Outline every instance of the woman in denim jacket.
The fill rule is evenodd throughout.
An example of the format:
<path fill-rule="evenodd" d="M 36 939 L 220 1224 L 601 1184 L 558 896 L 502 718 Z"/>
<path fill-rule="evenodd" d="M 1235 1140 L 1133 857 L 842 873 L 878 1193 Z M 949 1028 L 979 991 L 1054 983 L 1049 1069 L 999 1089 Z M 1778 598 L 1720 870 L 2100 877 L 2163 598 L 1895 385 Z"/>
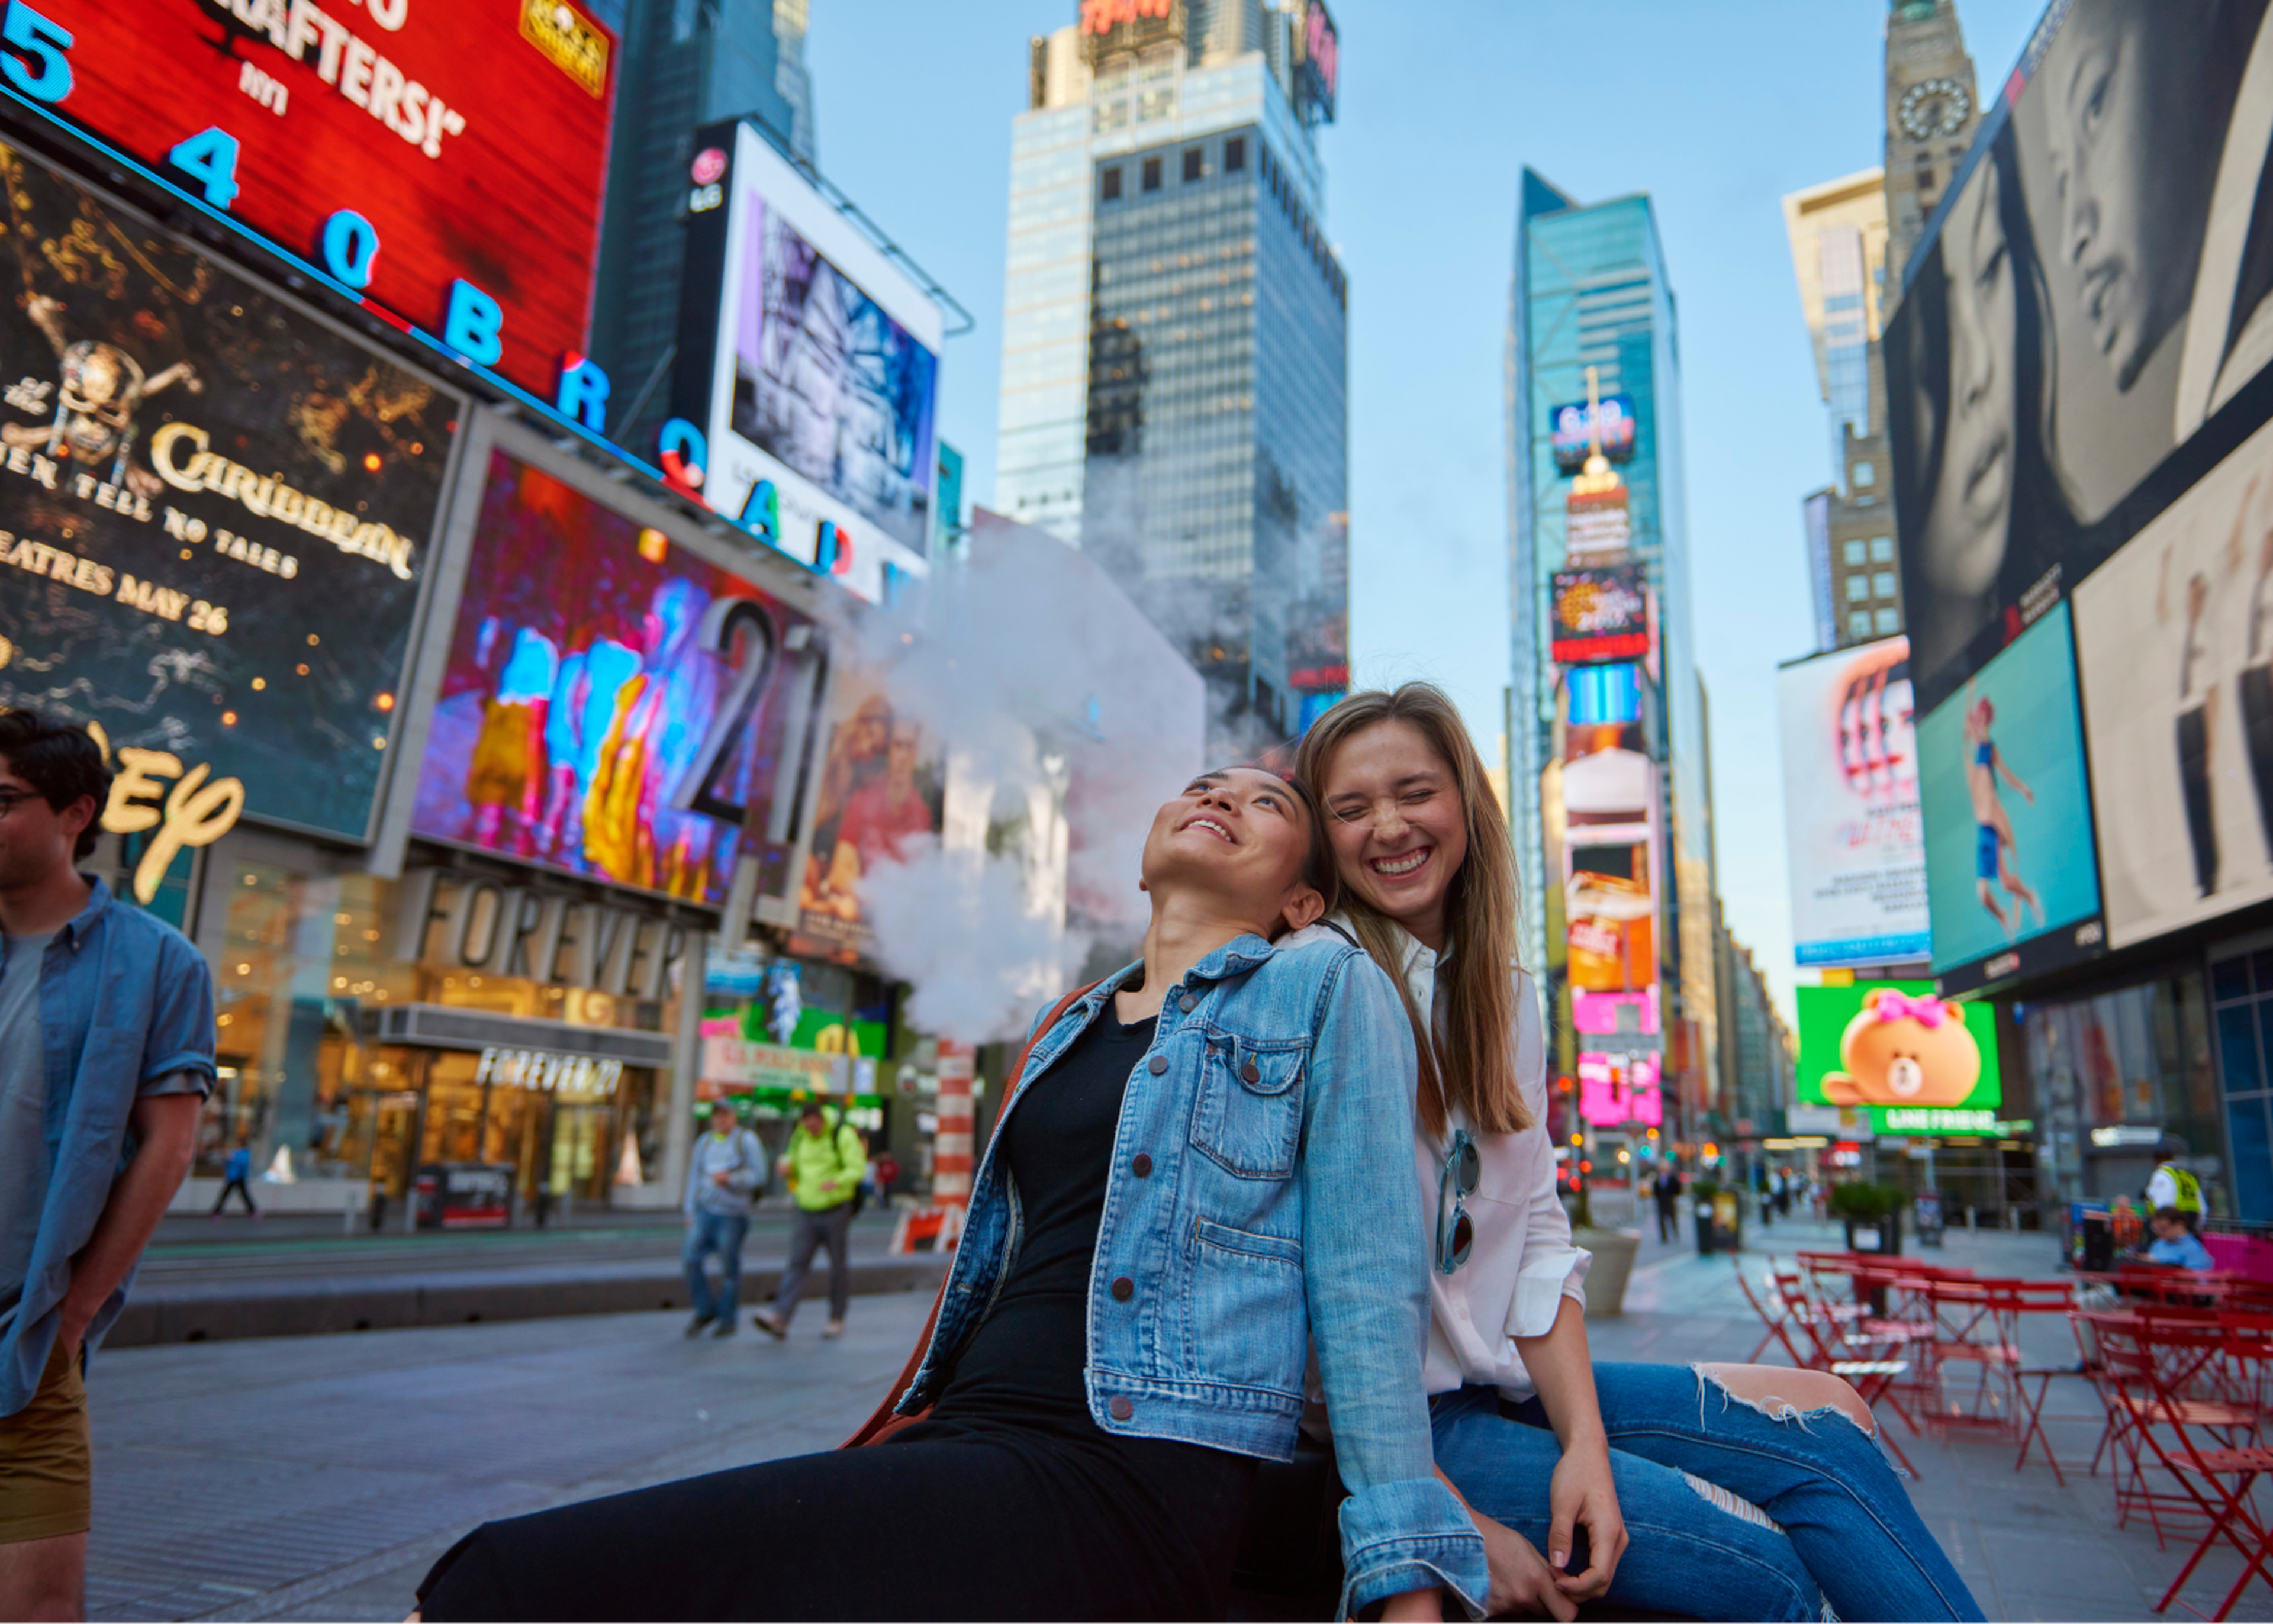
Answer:
<path fill-rule="evenodd" d="M 1517 963 L 1514 860 L 1505 823 L 1457 710 L 1434 687 L 1353 694 L 1312 727 L 1298 753 L 1297 772 L 1323 802 L 1347 907 L 1309 938 L 1344 930 L 1400 978 L 1422 1076 L 1413 1162 L 1431 1247 L 1431 1321 L 1425 1368 L 1439 1470 L 1467 1500 L 1490 1552 L 1490 1609 L 1572 1617 L 1577 1602 L 1606 1593 L 1615 1605 L 1702 1618 L 1804 1620 L 1829 1606 L 1845 1619 L 1980 1619 L 1980 1611 L 1878 1451 L 1872 1414 L 1849 1383 L 1826 1373 L 1735 1365 L 1592 1364 L 1582 1315 L 1587 1254 L 1572 1246 L 1545 1126 L 1545 1046 L 1537 987 Z M 1587 1560 L 1572 1571 L 1577 1531 L 1584 1529 Z"/>
<path fill-rule="evenodd" d="M 1435 1476 L 1420 1362 L 1427 1318 L 1425 1239 L 1403 1160 L 1377 1153 L 1385 1134 L 1410 1137 L 1415 1077 L 1410 1034 L 1392 983 L 1361 951 L 1335 936 L 1288 951 L 1272 941 L 1318 918 L 1333 893 L 1332 856 L 1315 804 L 1273 774 L 1240 769 L 1203 775 L 1157 813 L 1143 854 L 1152 917 L 1141 961 L 1105 979 L 1039 1031 L 976 1178 L 965 1230 L 917 1374 L 896 1408 L 915 1420 L 877 1446 L 782 1460 L 483 1526 L 441 1560 L 419 1592 L 424 1617 L 1169 1618 L 1222 1616 L 1255 1461 L 1292 1456 L 1314 1342 L 1349 1496 L 1340 1512 L 1347 1610 L 1384 1603 L 1384 1618 L 1437 1617 L 1446 1585 L 1474 1612 L 1486 1591 L 1485 1544 L 1459 1499 Z M 769 1553 L 761 1565 L 727 1559 L 755 1544 Z M 879 1530 L 891 1544 L 889 1560 L 871 1560 Z"/>

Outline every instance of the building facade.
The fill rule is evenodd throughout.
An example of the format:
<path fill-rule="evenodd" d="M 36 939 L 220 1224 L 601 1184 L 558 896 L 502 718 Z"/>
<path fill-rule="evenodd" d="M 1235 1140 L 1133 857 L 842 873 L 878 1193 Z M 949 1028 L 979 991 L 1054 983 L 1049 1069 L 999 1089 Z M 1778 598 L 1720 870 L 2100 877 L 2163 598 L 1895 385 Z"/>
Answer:
<path fill-rule="evenodd" d="M 808 0 L 615 0 L 622 54 L 592 326 L 593 355 L 611 378 L 610 430 L 620 445 L 650 448 L 656 427 L 669 415 L 669 373 L 676 355 L 690 161 L 695 131 L 720 120 L 750 116 L 768 126 L 807 165 L 815 161 L 814 99 L 803 56 Z"/>
<path fill-rule="evenodd" d="M 1954 0 L 1893 0 L 1887 27 L 1885 77 L 1887 281 L 1898 301 L 1903 272 L 1938 205 L 1946 194 L 1980 128 L 1981 110 L 1973 61 L 1967 53 Z"/>
<path fill-rule="evenodd" d="M 1880 314 L 1887 281 L 1887 213 L 1883 170 L 1872 169 L 1789 194 L 1783 200 L 1786 229 L 1829 430 L 1834 483 L 1804 498 L 1803 507 L 1818 651 L 1841 647 L 1902 630 L 1901 581 L 1891 505 Z"/>
<path fill-rule="evenodd" d="M 1347 280 L 1325 235 L 1324 183 L 1313 130 L 1332 116 L 1338 42 L 1323 4 L 1177 2 L 1118 21 L 1095 17 L 1031 43 L 1031 108 L 1015 121 L 995 506 L 1094 554 L 1209 679 L 1216 745 L 1252 750 L 1287 738 L 1347 688 Z"/>
<path fill-rule="evenodd" d="M 1650 198 L 1639 194 L 1586 206 L 1527 168 L 1521 180 L 1507 356 L 1512 640 L 1510 775 L 1527 916 L 1526 962 L 1545 966 L 1580 1049 L 1632 1055 L 1641 1074 L 1661 1067 L 1666 1117 L 1678 1138 L 1713 1092 L 1719 1037 L 1714 964 L 1711 807 L 1705 701 L 1692 637 L 1677 311 Z M 1594 609 L 1626 604 L 1632 641 L 1556 651 L 1576 593 Z"/>

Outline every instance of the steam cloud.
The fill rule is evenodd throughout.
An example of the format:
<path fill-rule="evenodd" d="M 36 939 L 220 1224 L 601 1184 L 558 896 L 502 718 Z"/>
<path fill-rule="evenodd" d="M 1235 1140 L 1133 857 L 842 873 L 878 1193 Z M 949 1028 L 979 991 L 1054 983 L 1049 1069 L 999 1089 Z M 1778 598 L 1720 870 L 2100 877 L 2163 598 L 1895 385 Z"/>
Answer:
<path fill-rule="evenodd" d="M 948 752 L 948 801 L 941 839 L 906 843 L 901 861 L 873 864 L 860 886 L 881 966 L 915 989 L 907 1017 L 917 1029 L 968 1044 L 1022 1036 L 1039 1007 L 1087 977 L 1135 956 L 1149 912 L 1137 886 L 1142 843 L 1156 808 L 1204 767 L 1204 692 L 1199 676 L 1091 559 L 1050 535 L 981 512 L 966 558 L 944 562 L 900 610 L 853 616 L 836 628 L 838 647 L 883 677 L 896 714 L 919 721 Z"/>

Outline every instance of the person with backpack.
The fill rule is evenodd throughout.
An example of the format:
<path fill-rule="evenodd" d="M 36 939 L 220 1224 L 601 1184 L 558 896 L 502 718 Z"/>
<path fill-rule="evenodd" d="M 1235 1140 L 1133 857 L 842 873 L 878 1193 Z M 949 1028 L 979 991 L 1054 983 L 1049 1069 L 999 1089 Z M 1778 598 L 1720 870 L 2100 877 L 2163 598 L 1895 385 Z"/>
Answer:
<path fill-rule="evenodd" d="M 692 1338 L 711 1326 L 715 1336 L 730 1336 L 736 1333 L 742 1246 L 748 1228 L 751 1199 L 764 1179 L 765 1155 L 757 1136 L 740 1126 L 733 1107 L 722 1100 L 712 1110 L 709 1131 L 700 1138 L 691 1152 L 684 1207 L 688 1226 L 681 1257 L 694 1312 L 684 1335 Z M 715 1252 L 721 1261 L 719 1290 L 714 1298 L 707 1276 L 704 1260 Z"/>
<path fill-rule="evenodd" d="M 839 1118 L 832 1130 L 821 1103 L 808 1103 L 791 1137 L 787 1154 L 787 1180 L 799 1209 L 789 1266 L 782 1277 L 772 1308 L 755 1311 L 753 1325 L 778 1340 L 784 1338 L 817 1247 L 826 1244 L 829 1261 L 829 1316 L 822 1336 L 832 1339 L 844 1334 L 850 1294 L 849 1228 L 867 1167 L 866 1149 L 859 1131 Z"/>

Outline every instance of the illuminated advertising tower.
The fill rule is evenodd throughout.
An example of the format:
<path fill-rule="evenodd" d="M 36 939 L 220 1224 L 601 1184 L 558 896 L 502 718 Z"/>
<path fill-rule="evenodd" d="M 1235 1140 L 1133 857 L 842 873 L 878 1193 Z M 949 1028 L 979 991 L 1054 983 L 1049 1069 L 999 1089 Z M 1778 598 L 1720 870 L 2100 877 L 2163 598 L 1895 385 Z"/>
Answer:
<path fill-rule="evenodd" d="M 1571 1038 L 1556 1060 L 1584 1121 L 1595 1128 L 1701 1139 L 1717 1070 L 1710 823 L 1703 695 L 1692 662 L 1676 318 L 1651 203 L 1645 194 L 1584 206 L 1527 168 L 1521 182 L 1508 352 L 1512 684 L 1510 793 L 1526 903 L 1525 962 L 1542 969 L 1557 999 L 1555 1030 Z"/>
<path fill-rule="evenodd" d="M 1334 116 L 1339 42 L 1322 0 L 1264 0 L 1240 5 L 1168 0 L 1084 0 L 1075 22 L 1031 43 L 1030 108 L 1014 121 L 995 507 L 1092 553 L 1209 680 L 1213 756 L 1256 751 L 1292 737 L 1347 688 L 1347 284 L 1324 228 L 1324 175 L 1313 131 Z"/>

